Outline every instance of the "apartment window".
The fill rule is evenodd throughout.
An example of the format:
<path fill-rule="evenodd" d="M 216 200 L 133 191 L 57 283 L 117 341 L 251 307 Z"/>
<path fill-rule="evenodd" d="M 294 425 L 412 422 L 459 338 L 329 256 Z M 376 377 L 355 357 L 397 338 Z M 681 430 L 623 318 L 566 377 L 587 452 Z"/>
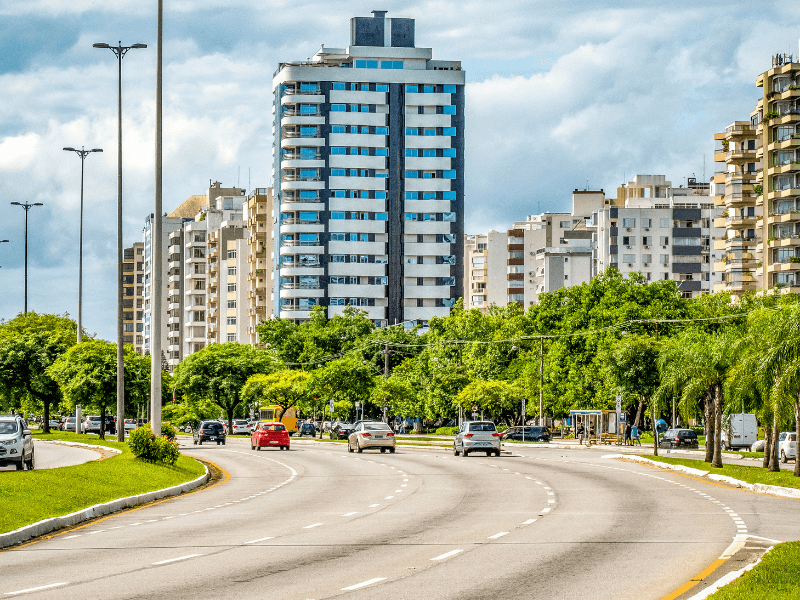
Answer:
<path fill-rule="evenodd" d="M 660 257 L 660 263 L 663 265 L 669 265 L 669 254 L 661 254 Z"/>
<path fill-rule="evenodd" d="M 652 262 L 652 255 L 650 254 L 643 254 L 642 259 L 643 263 L 647 263 L 645 264 Z"/>
<path fill-rule="evenodd" d="M 230 326 L 235 326 L 236 324 L 236 317 L 227 317 L 227 325 Z"/>
<path fill-rule="evenodd" d="M 643 218 L 641 224 L 643 228 L 650 228 L 652 225 L 652 220 L 648 218 Z"/>
<path fill-rule="evenodd" d="M 205 312 L 203 311 L 193 311 L 193 321 L 198 322 L 204 322 L 205 320 Z"/>
<path fill-rule="evenodd" d="M 622 257 L 622 262 L 625 263 L 632 263 L 636 262 L 636 255 L 634 254 L 623 254 Z"/>
<path fill-rule="evenodd" d="M 345 255 L 337 254 L 335 254 L 330 256 L 330 262 L 335 263 L 342 263 L 346 262 L 346 258 Z"/>
<path fill-rule="evenodd" d="M 659 240 L 659 244 L 663 246 L 665 246 L 669 245 L 669 237 L 667 236 L 660 236 Z"/>
<path fill-rule="evenodd" d="M 195 280 L 194 285 L 194 289 L 197 290 L 204 290 L 205 288 L 205 281 L 203 280 Z"/>
<path fill-rule="evenodd" d="M 231 333 L 227 334 L 227 342 L 230 343 L 236 342 L 236 334 L 229 334 Z"/>
<path fill-rule="evenodd" d="M 237 284 L 235 283 L 228 283 L 227 286 L 227 291 L 230 292 L 236 292 L 237 288 Z"/>
<path fill-rule="evenodd" d="M 642 239 L 642 243 L 644 246 L 648 246 L 652 244 L 652 237 L 650 236 L 643 236 Z"/>
<path fill-rule="evenodd" d="M 346 112 L 346 105 L 344 104 L 332 104 L 331 107 L 331 111 L 334 112 Z"/>
<path fill-rule="evenodd" d="M 623 227 L 627 228 L 631 228 L 635 227 L 635 219 L 633 218 L 624 218 L 623 221 Z"/>
<path fill-rule="evenodd" d="M 570 222 L 570 221 L 560 221 L 559 226 L 563 229 L 569 229 L 571 225 Z"/>
<path fill-rule="evenodd" d="M 230 276 L 235 276 L 237 273 L 237 267 L 235 266 L 231 266 L 227 268 L 227 274 Z"/>
<path fill-rule="evenodd" d="M 662 228 L 671 228 L 671 219 L 667 218 L 660 218 L 659 221 L 659 227 Z"/>
<path fill-rule="evenodd" d="M 414 136 L 418 135 L 417 130 L 418 132 L 417 128 L 406 128 L 406 135 L 409 136 Z"/>
<path fill-rule="evenodd" d="M 634 246 L 635 244 L 635 239 L 637 239 L 633 236 L 623 236 L 622 241 L 623 239 L 622 244 L 626 246 Z"/>
<path fill-rule="evenodd" d="M 700 237 L 674 237 L 673 240 L 673 246 L 700 246 Z"/>
<path fill-rule="evenodd" d="M 331 241 L 345 241 L 345 234 L 342 232 L 331 232 L 330 237 Z"/>
<path fill-rule="evenodd" d="M 227 303 L 227 308 L 230 309 L 235 309 L 237 306 L 237 301 L 235 300 L 228 300 Z"/>

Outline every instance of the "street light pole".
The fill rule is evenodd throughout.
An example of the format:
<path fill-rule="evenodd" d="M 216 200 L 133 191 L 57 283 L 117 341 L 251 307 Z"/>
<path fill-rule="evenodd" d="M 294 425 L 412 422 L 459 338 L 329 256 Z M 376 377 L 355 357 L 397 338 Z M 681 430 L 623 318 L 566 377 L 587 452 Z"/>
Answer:
<path fill-rule="evenodd" d="M 27 308 L 28 304 L 27 300 L 28 296 L 28 211 L 34 206 L 42 206 L 44 203 L 29 203 L 11 202 L 12 205 L 21 206 L 25 211 L 25 231 L 24 254 L 24 312 L 26 315 L 28 311 Z"/>
<path fill-rule="evenodd" d="M 122 214 L 122 107 L 121 99 L 122 87 L 122 60 L 130 49 L 146 48 L 146 44 L 134 44 L 130 46 L 122 46 L 121 41 L 118 46 L 111 46 L 106 43 L 95 43 L 92 47 L 110 49 L 118 59 L 118 213 L 117 217 L 118 233 L 117 247 L 118 245 L 117 308 L 117 437 L 119 442 L 124 442 L 124 379 L 123 340 L 123 286 L 122 271 L 123 267 Z"/>
<path fill-rule="evenodd" d="M 162 400 L 161 365 L 163 316 L 162 293 L 163 289 L 162 238 L 162 96 L 163 0 L 158 0 L 157 11 L 157 69 L 156 94 L 155 171 L 154 217 L 151 229 L 151 266 L 152 278 L 150 287 L 151 293 L 151 322 L 150 339 L 151 361 L 151 421 L 153 432 L 157 435 L 161 435 L 161 416 Z"/>
<path fill-rule="evenodd" d="M 84 166 L 85 158 L 91 153 L 104 151 L 100 149 L 84 150 L 83 145 L 80 150 L 69 147 L 63 148 L 64 151 L 68 151 L 75 152 L 81 159 L 81 184 L 80 201 L 79 234 L 79 274 L 78 297 L 77 328 L 77 343 L 80 344 L 82 340 L 82 252 L 83 230 L 84 185 Z"/>

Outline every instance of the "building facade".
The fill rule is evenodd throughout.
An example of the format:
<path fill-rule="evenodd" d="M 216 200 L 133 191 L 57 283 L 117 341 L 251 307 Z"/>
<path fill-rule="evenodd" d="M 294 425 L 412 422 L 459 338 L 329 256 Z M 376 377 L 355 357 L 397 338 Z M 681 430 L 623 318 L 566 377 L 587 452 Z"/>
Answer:
<path fill-rule="evenodd" d="M 246 329 L 243 334 L 250 344 L 258 343 L 257 327 L 261 322 L 274 315 L 275 298 L 274 291 L 276 258 L 275 243 L 275 227 L 276 217 L 273 192 L 272 188 L 256 188 L 248 198 L 245 209 L 248 229 L 245 278 L 246 292 L 246 314 L 241 315 L 246 324 Z M 324 276 L 320 266 L 307 265 L 302 272 L 312 276 Z"/>
<path fill-rule="evenodd" d="M 275 131 L 274 149 L 275 210 L 279 232 L 274 239 L 277 273 L 272 282 L 275 316 L 297 320 L 307 319 L 313 306 L 326 306 L 329 317 L 342 312 L 348 304 L 365 310 L 379 326 L 407 321 L 425 324 L 430 317 L 447 315 L 456 299 L 463 295 L 464 120 L 464 74 L 458 61 L 432 61 L 432 49 L 415 47 L 414 19 L 392 19 L 375 10 L 372 17 L 352 18 L 350 45 L 345 48 L 322 48 L 308 61 L 281 63 L 273 79 Z"/>
<path fill-rule="evenodd" d="M 132 247 L 124 249 L 122 270 L 123 296 L 123 344 L 133 344 L 137 351 L 142 352 L 143 342 L 143 324 L 144 264 L 144 249 L 142 243 L 134 243 Z"/>

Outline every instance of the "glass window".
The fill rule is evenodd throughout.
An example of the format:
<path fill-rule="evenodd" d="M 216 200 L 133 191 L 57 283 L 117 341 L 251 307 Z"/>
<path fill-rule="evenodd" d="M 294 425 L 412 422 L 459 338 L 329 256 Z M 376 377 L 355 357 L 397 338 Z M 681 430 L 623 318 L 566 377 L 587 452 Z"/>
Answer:
<path fill-rule="evenodd" d="M 659 240 L 659 244 L 663 246 L 665 246 L 669 244 L 669 237 L 667 236 L 660 236 Z"/>
<path fill-rule="evenodd" d="M 453 84 L 445 84 L 443 87 L 443 93 L 455 93 L 456 91 L 456 86 Z"/>
<path fill-rule="evenodd" d="M 435 178 L 435 173 L 433 172 L 423 172 L 423 178 L 426 179 L 431 179 Z"/>
<path fill-rule="evenodd" d="M 436 200 L 436 193 L 434 192 L 424 192 L 423 195 L 423 200 Z"/>
<path fill-rule="evenodd" d="M 351 104 L 350 107 L 350 112 L 359 112 L 359 105 L 357 104 Z"/>
<path fill-rule="evenodd" d="M 384 156 L 384 157 L 388 156 L 388 149 L 386 148 L 376 148 L 375 151 L 375 156 Z"/>
<path fill-rule="evenodd" d="M 456 149 L 454 148 L 445 148 L 443 149 L 442 150 L 442 156 L 445 157 L 449 157 L 453 158 L 456 157 Z"/>
<path fill-rule="evenodd" d="M 450 222 L 455 222 L 456 218 L 456 213 L 452 212 L 447 212 L 443 213 L 443 221 Z"/>
<path fill-rule="evenodd" d="M 426 85 L 424 86 L 423 87 L 423 92 L 426 93 L 434 93 L 434 86 Z"/>
<path fill-rule="evenodd" d="M 667 218 L 661 218 L 659 221 L 659 227 L 662 228 L 671 228 L 672 224 L 671 219 Z"/>
<path fill-rule="evenodd" d="M 406 200 L 417 200 L 418 198 L 418 193 L 416 192 L 406 192 L 405 197 Z"/>
<path fill-rule="evenodd" d="M 227 291 L 230 292 L 235 292 L 237 288 L 237 284 L 235 283 L 228 283 L 227 286 Z"/>
<path fill-rule="evenodd" d="M 642 227 L 646 228 L 650 228 L 651 226 L 652 220 L 648 218 L 644 218 L 641 223 Z"/>
<path fill-rule="evenodd" d="M 345 169 L 331 169 L 331 176 L 345 176 Z"/>
<path fill-rule="evenodd" d="M 388 213 L 382 212 L 378 212 L 380 213 L 375 213 L 375 220 L 381 221 L 385 221 L 388 220 Z"/>
<path fill-rule="evenodd" d="M 386 84 L 376 84 L 376 92 L 388 92 L 388 85 Z"/>
<path fill-rule="evenodd" d="M 418 150 L 416 149 L 406 149 L 405 152 L 405 156 L 408 157 L 417 157 L 418 155 Z"/>
<path fill-rule="evenodd" d="M 636 255 L 634 254 L 623 254 L 622 257 L 622 262 L 625 263 L 634 263 L 636 260 Z"/>
<path fill-rule="evenodd" d="M 418 93 L 418 86 L 416 85 L 406 85 L 406 93 Z"/>
<path fill-rule="evenodd" d="M 456 171 L 454 170 L 447 170 L 443 171 L 443 178 L 448 179 L 455 179 L 456 177 Z"/>
<path fill-rule="evenodd" d="M 362 126 L 360 129 L 360 133 L 363 134 L 369 134 L 369 127 L 367 126 Z"/>
<path fill-rule="evenodd" d="M 331 214 L 331 219 L 345 219 L 345 212 L 343 211 L 332 211 Z"/>
<path fill-rule="evenodd" d="M 343 233 L 337 232 L 333 232 L 330 234 L 332 242 L 333 241 L 345 241 L 345 234 Z"/>
<path fill-rule="evenodd" d="M 301 242 L 316 242 L 318 239 L 318 234 L 316 233 L 302 233 L 301 232 L 300 237 Z"/>
<path fill-rule="evenodd" d="M 381 69 L 393 69 L 393 61 L 381 61 L 381 66 L 380 64 Z"/>
<path fill-rule="evenodd" d="M 405 177 L 408 178 L 418 178 L 418 172 L 413 170 L 408 170 L 406 171 L 405 172 Z"/>
<path fill-rule="evenodd" d="M 234 249 L 227 251 L 227 258 L 230 259 L 235 259 L 237 256 L 237 251 Z"/>
<path fill-rule="evenodd" d="M 344 104 L 332 104 L 331 107 L 331 111 L 334 112 L 345 112 L 346 110 L 346 105 Z"/>
<path fill-rule="evenodd" d="M 358 155 L 358 148 L 355 147 L 351 147 L 349 150 L 349 154 L 352 155 Z"/>
<path fill-rule="evenodd" d="M 374 195 L 375 198 L 378 199 L 386 199 L 386 192 L 384 191 L 376 191 Z"/>
<path fill-rule="evenodd" d="M 375 134 L 378 135 L 388 135 L 388 128 L 384 127 L 376 127 L 375 130 Z"/>
<path fill-rule="evenodd" d="M 405 220 L 408 221 L 417 221 L 418 217 L 417 213 L 405 213 Z"/>
<path fill-rule="evenodd" d="M 442 135 L 447 136 L 455 136 L 456 134 L 456 128 L 454 127 L 447 127 L 442 129 Z"/>
<path fill-rule="evenodd" d="M 454 191 L 444 191 L 442 194 L 442 198 L 445 200 L 456 200 L 456 192 Z"/>
<path fill-rule="evenodd" d="M 335 190 L 331 192 L 331 196 L 333 197 L 340 198 L 344 198 L 345 196 L 345 191 L 343 190 Z"/>
<path fill-rule="evenodd" d="M 623 227 L 627 228 L 631 228 L 635 227 L 636 222 L 634 218 L 624 218 L 623 221 Z"/>
<path fill-rule="evenodd" d="M 314 212 L 300 212 L 300 219 L 306 221 L 316 221 L 318 218 L 318 213 Z"/>
<path fill-rule="evenodd" d="M 409 136 L 414 136 L 418 135 L 418 131 L 417 128 L 406 128 L 406 135 Z"/>
<path fill-rule="evenodd" d="M 342 155 L 346 154 L 346 149 L 343 147 L 332 147 L 331 150 L 331 154 L 336 155 Z"/>
<path fill-rule="evenodd" d="M 453 105 L 446 105 L 442 107 L 443 109 L 443 114 L 451 115 L 455 115 L 456 113 L 456 107 Z"/>
<path fill-rule="evenodd" d="M 332 125 L 331 129 L 332 133 L 345 133 L 345 126 L 343 125 Z"/>
<path fill-rule="evenodd" d="M 300 169 L 300 174 L 301 178 L 316 178 L 317 176 L 317 169 Z"/>
<path fill-rule="evenodd" d="M 235 266 L 229 266 L 231 267 L 227 267 L 227 274 L 230 275 L 236 275 L 237 271 L 237 267 Z"/>
<path fill-rule="evenodd" d="M 332 87 L 333 90 L 345 90 L 345 86 L 344 82 L 333 82 Z"/>
<path fill-rule="evenodd" d="M 335 263 L 344 263 L 345 261 L 345 255 L 337 254 L 335 254 L 330 256 L 330 262 Z"/>
<path fill-rule="evenodd" d="M 300 115 L 315 115 L 318 113 L 318 109 L 317 105 L 301 104 L 300 109 Z"/>
<path fill-rule="evenodd" d="M 360 108 L 360 112 L 367 113 L 371 112 L 370 111 L 370 109 L 369 105 L 361 105 Z"/>
<path fill-rule="evenodd" d="M 436 135 L 436 129 L 434 128 L 426 128 L 423 130 L 424 136 L 432 136 Z"/>

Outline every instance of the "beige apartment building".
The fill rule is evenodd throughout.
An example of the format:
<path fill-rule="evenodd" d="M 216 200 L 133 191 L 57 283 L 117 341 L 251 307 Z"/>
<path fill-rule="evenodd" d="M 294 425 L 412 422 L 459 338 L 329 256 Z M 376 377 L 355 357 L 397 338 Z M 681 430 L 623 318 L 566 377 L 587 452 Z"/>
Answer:
<path fill-rule="evenodd" d="M 762 88 L 761 95 L 748 121 L 733 122 L 724 132 L 716 134 L 715 160 L 723 166 L 715 176 L 715 184 L 719 185 L 714 202 L 725 207 L 724 219 L 725 235 L 715 241 L 715 246 L 726 251 L 724 262 L 718 266 L 725 270 L 725 280 L 717 289 L 729 291 L 736 296 L 748 291 L 763 291 L 800 292 L 800 126 L 800 64 L 790 54 L 773 55 L 771 68 L 757 77 L 756 86 Z"/>
<path fill-rule="evenodd" d="M 274 291 L 275 264 L 274 241 L 276 216 L 274 210 L 274 198 L 272 188 L 256 188 L 248 198 L 245 207 L 245 216 L 248 230 L 245 277 L 242 286 L 246 291 L 245 301 L 246 313 L 242 311 L 240 315 L 246 326 L 242 340 L 254 345 L 258 342 L 257 325 L 274 314 Z M 310 275 L 320 275 L 322 271 L 311 265 L 300 264 L 297 268 Z"/>
<path fill-rule="evenodd" d="M 144 248 L 143 243 L 134 243 L 132 247 L 124 249 L 123 254 L 122 276 L 123 290 L 123 344 L 133 344 L 137 352 L 142 352 L 143 340 L 143 298 L 144 276 L 144 260 L 143 256 Z"/>

